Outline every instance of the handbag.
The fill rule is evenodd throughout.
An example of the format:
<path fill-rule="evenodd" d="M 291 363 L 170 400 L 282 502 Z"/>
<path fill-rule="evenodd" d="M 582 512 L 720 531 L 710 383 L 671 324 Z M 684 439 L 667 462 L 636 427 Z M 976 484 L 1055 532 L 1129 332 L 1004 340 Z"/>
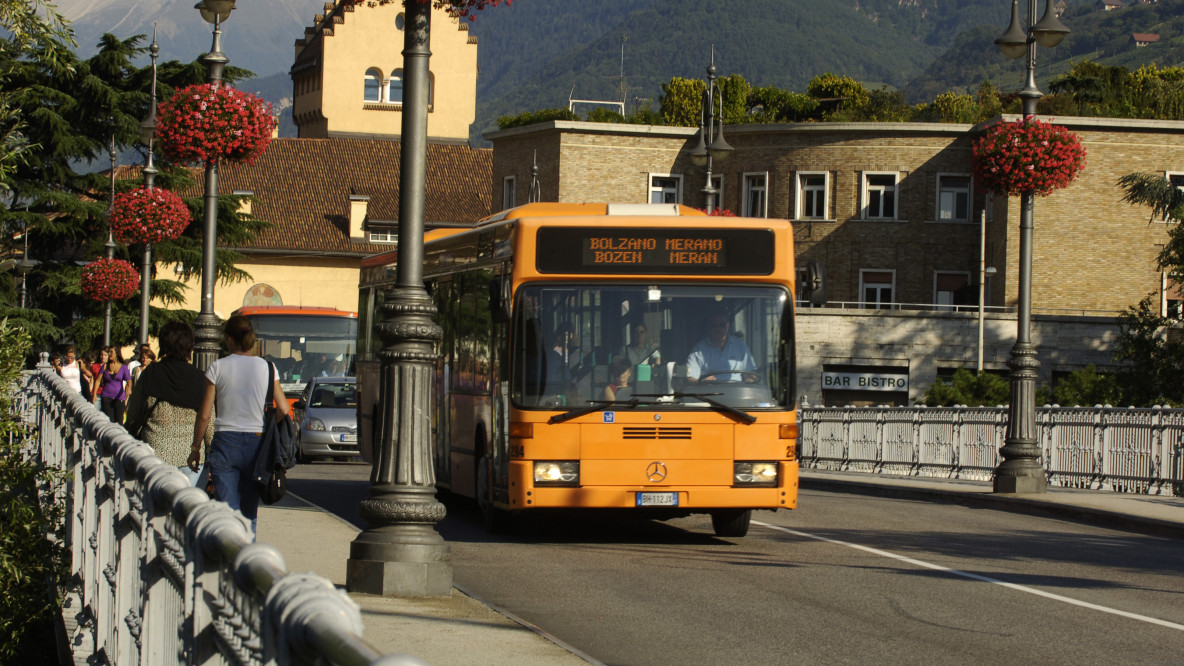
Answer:
<path fill-rule="evenodd" d="M 289 414 L 275 418 L 275 406 L 264 408 L 265 424 L 254 468 L 256 482 L 261 485 L 260 498 L 265 504 L 271 505 L 281 500 L 287 492 L 286 470 L 295 465 L 296 455 L 295 431 Z M 273 364 L 268 360 L 268 375 L 271 380 L 269 396 L 274 396 L 275 373 Z M 273 399 L 269 398 L 265 400 L 265 405 Z"/>

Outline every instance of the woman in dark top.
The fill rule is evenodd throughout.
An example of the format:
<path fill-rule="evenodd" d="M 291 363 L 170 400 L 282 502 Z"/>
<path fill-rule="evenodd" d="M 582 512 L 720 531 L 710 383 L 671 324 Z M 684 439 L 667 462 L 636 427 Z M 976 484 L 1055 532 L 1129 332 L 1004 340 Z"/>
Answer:
<path fill-rule="evenodd" d="M 169 322 L 162 327 L 159 334 L 160 359 L 143 367 L 134 385 L 128 405 L 126 427 L 129 432 L 154 448 L 158 457 L 181 470 L 195 484 L 202 470 L 201 462 L 206 457 L 199 454 L 196 469 L 188 464 L 195 420 L 205 392 L 205 377 L 190 361 L 194 340 L 193 331 L 187 324 L 180 322 Z M 204 447 L 207 454 L 213 434 L 212 424 L 205 436 Z"/>

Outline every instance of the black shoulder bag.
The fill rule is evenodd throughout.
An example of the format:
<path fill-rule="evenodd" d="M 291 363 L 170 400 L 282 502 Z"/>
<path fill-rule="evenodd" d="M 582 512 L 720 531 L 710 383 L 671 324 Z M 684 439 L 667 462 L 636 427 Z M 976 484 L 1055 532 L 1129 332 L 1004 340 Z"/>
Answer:
<path fill-rule="evenodd" d="M 255 479 L 261 486 L 261 500 L 266 504 L 271 505 L 281 500 L 286 492 L 286 471 L 295 465 L 296 457 L 295 429 L 289 414 L 277 417 L 274 401 L 275 381 L 275 371 L 272 363 L 267 360 L 268 392 L 264 402 L 264 429 L 254 468 Z"/>

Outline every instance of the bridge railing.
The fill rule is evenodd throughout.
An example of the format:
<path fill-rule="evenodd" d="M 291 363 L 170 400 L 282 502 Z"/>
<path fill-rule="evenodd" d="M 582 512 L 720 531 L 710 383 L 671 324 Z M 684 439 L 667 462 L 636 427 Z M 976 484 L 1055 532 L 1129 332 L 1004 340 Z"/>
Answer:
<path fill-rule="evenodd" d="M 1008 417 L 1007 408 L 852 407 L 802 407 L 800 413 L 801 464 L 807 468 L 990 481 L 1000 460 L 999 449 L 1003 447 Z M 1045 406 L 1037 409 L 1038 443 L 1049 484 L 1054 486 L 1158 495 L 1184 495 L 1184 409 Z"/>
<path fill-rule="evenodd" d="M 359 606 L 328 580 L 311 574 L 287 573 L 282 554 L 272 546 L 253 542 L 248 521 L 226 504 L 210 500 L 204 491 L 194 488 L 177 469 L 155 456 L 151 448 L 111 421 L 44 365 L 26 376 L 15 407 L 32 430 L 24 452 L 66 473 L 66 483 L 59 487 L 56 500 L 68 506 L 66 532 L 72 555 L 66 607 L 73 656 L 100 663 L 137 664 L 422 664 L 408 655 L 383 655 L 361 638 L 363 628 Z"/>

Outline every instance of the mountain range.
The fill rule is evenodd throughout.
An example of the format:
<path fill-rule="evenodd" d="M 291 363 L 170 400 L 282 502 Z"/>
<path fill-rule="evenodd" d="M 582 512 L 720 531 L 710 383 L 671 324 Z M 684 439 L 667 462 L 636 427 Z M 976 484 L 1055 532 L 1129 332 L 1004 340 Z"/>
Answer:
<path fill-rule="evenodd" d="M 469 30 L 480 42 L 477 117 L 472 138 L 495 127 L 498 116 L 567 105 L 569 99 L 624 100 L 629 108 L 647 104 L 657 108 L 662 84 L 674 76 L 701 78 L 713 57 L 720 76 L 741 73 L 750 83 L 803 91 L 810 78 L 826 72 L 849 75 L 873 89 L 883 86 L 902 90 L 910 102 L 927 101 L 945 90 L 970 91 L 987 79 L 1005 91 L 1022 85 L 1023 63 L 1005 59 L 991 43 L 1007 26 L 1011 7 L 1007 0 L 709 0 L 514 0 L 513 4 L 480 11 Z M 1127 0 L 1129 7 L 1106 12 L 1090 0 L 1070 0 L 1062 19 L 1073 31 L 1061 46 L 1038 55 L 1038 84 L 1042 86 L 1081 58 L 1131 68 L 1153 61 L 1161 66 L 1184 63 L 1184 0 Z M 224 26 L 223 49 L 233 64 L 254 71 L 258 78 L 241 86 L 278 103 L 291 96 L 290 68 L 295 41 L 323 8 L 324 0 L 243 0 Z M 101 33 L 111 32 L 121 37 L 150 33 L 155 23 L 164 58 L 188 61 L 209 49 L 210 29 L 188 0 L 58 0 L 58 8 L 73 24 L 83 56 L 90 56 Z M 1160 42 L 1137 49 L 1130 36 L 1135 32 L 1160 34 Z"/>

